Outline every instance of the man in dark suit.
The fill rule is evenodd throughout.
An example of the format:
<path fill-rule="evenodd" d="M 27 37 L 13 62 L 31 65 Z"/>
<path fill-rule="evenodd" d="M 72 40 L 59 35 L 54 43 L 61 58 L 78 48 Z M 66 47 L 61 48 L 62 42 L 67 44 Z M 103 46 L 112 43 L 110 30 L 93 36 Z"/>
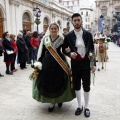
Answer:
<path fill-rule="evenodd" d="M 75 115 L 80 115 L 83 110 L 83 107 L 81 101 L 81 79 L 82 79 L 84 94 L 85 105 L 84 108 L 84 113 L 85 117 L 89 117 L 90 115 L 90 111 L 88 108 L 89 97 L 90 89 L 90 71 L 95 72 L 95 63 L 94 48 L 93 39 L 91 33 L 87 31 L 82 28 L 82 18 L 80 14 L 78 13 L 74 13 L 72 16 L 72 23 L 74 27 L 74 30 L 73 30 L 66 35 L 64 40 L 63 49 L 63 53 L 70 57 L 71 59 L 71 65 L 73 80 L 74 85 L 75 89 L 76 97 L 77 97 L 78 107 L 76 111 L 75 110 Z M 67 48 L 70 48 L 70 52 L 66 51 Z"/>
<path fill-rule="evenodd" d="M 24 35 L 24 40 L 28 48 L 28 53 L 27 64 L 31 64 L 32 56 L 32 46 L 30 44 L 31 36 L 31 32 L 29 31 L 28 30 L 25 37 Z"/>

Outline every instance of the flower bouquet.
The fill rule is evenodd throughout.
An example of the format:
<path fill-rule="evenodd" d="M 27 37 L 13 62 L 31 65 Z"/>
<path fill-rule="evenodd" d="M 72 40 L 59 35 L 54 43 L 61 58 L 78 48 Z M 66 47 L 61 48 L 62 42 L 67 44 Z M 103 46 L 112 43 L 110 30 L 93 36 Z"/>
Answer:
<path fill-rule="evenodd" d="M 95 68 L 94 64 L 96 60 L 95 57 L 95 53 L 93 52 L 89 52 L 89 55 L 88 56 L 90 60 L 90 65 L 91 71 L 91 75 L 93 79 L 93 85 L 95 85 L 95 74 L 96 66 Z"/>
<path fill-rule="evenodd" d="M 34 69 L 34 70 L 30 76 L 30 78 L 29 76 L 30 80 L 33 80 L 37 78 L 40 72 L 41 69 L 42 71 L 42 63 L 40 62 L 35 62 L 35 63 L 30 66 Z"/>

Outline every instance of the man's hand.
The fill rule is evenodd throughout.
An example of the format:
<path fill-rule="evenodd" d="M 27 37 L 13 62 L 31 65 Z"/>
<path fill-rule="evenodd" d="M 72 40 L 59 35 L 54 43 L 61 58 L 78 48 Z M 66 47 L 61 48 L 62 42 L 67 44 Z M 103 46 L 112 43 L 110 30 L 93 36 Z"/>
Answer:
<path fill-rule="evenodd" d="M 91 66 L 91 71 L 94 73 L 96 71 L 96 67 L 94 65 L 92 68 Z"/>
<path fill-rule="evenodd" d="M 70 55 L 71 58 L 75 59 L 77 55 L 77 53 L 73 52 L 71 52 Z"/>

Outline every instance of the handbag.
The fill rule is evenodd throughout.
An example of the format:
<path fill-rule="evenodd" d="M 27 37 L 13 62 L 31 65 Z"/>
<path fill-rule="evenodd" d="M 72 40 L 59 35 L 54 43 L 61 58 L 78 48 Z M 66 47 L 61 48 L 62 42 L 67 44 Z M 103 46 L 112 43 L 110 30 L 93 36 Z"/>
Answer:
<path fill-rule="evenodd" d="M 6 50 L 6 53 L 9 55 L 14 53 L 14 51 L 10 50 Z"/>

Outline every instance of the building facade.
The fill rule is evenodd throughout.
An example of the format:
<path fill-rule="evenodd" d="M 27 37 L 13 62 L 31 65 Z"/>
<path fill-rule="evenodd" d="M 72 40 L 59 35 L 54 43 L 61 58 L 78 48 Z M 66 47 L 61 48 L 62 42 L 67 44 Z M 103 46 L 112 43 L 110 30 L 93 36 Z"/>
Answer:
<path fill-rule="evenodd" d="M 106 34 L 110 34 L 112 32 L 118 32 L 118 22 L 116 18 L 114 16 L 113 18 L 113 13 L 116 12 L 120 13 L 120 0 L 96 0 L 96 16 L 95 21 L 97 29 L 98 27 L 98 19 L 99 19 L 101 15 L 103 15 L 105 19 L 105 23 L 106 27 L 105 26 L 104 33 Z"/>
<path fill-rule="evenodd" d="M 84 28 L 89 31 L 94 32 L 92 31 L 94 27 L 95 14 L 95 10 L 89 7 L 85 7 L 87 8 L 80 8 L 80 13 L 82 17 L 83 21 L 83 28 Z"/>
<path fill-rule="evenodd" d="M 79 12 L 80 4 L 80 0 L 62 0 L 62 4 L 66 7 L 69 8 L 74 12 Z"/>
<path fill-rule="evenodd" d="M 21 30 L 29 30 L 33 32 L 33 31 L 37 30 L 37 26 L 34 21 L 35 21 L 35 17 L 36 18 L 33 13 L 33 7 L 34 9 L 37 5 L 41 10 L 41 14 L 40 21 L 41 22 L 39 26 L 39 32 L 41 32 L 46 31 L 46 30 L 48 26 L 51 22 L 56 22 L 60 25 L 61 29 L 68 26 L 67 25 L 68 19 L 73 13 L 72 11 L 64 7 L 58 3 L 53 1 L 54 0 L 48 0 L 50 1 L 44 0 L 0 0 L 0 36 L 1 38 L 1 34 L 5 31 L 9 31 L 9 33 L 13 33 L 16 34 Z"/>

